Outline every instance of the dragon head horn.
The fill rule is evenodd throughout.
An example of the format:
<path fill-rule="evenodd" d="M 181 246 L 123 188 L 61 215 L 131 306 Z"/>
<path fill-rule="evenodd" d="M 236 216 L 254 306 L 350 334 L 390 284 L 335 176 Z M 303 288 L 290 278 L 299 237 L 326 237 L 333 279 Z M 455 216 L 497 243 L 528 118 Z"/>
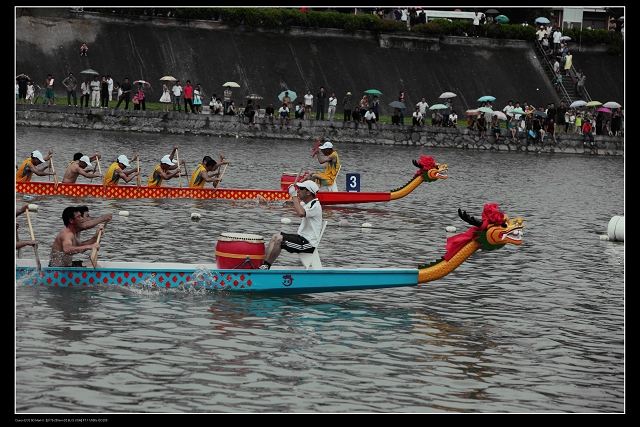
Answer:
<path fill-rule="evenodd" d="M 476 219 L 475 217 L 468 215 L 466 211 L 462 211 L 459 207 L 458 212 L 458 214 L 460 218 L 471 225 L 479 227 L 482 225 L 482 221 Z"/>

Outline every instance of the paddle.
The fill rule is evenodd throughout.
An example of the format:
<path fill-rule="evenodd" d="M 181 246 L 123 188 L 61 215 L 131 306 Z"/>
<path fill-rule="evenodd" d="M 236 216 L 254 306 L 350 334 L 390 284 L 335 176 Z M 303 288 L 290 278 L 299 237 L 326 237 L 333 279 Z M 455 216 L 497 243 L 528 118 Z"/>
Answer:
<path fill-rule="evenodd" d="M 98 248 L 93 248 L 90 257 L 90 259 L 94 268 L 95 270 L 97 266 Z M 95 242 L 99 244 L 104 229 L 109 221 L 106 221 L 104 226 L 98 231 L 97 241 Z"/>
<path fill-rule="evenodd" d="M 139 155 L 137 158 L 137 173 L 138 171 L 137 178 L 137 188 L 140 189 L 141 185 L 140 170 Z"/>
<path fill-rule="evenodd" d="M 57 190 L 58 186 L 58 179 L 56 175 L 55 176 L 55 171 L 52 158 L 52 155 L 50 155 L 50 160 L 49 158 L 50 164 L 50 166 L 53 174 L 54 180 L 54 189 Z"/>
<path fill-rule="evenodd" d="M 103 178 L 103 197 L 106 197 L 106 181 L 104 177 Z M 99 159 L 96 156 L 97 167 L 100 175 L 102 175 L 102 173 Z"/>
<path fill-rule="evenodd" d="M 27 219 L 32 240 L 35 241 L 35 238 L 29 213 L 29 209 L 27 208 L 26 207 L 25 211 Z M 37 243 L 34 247 L 35 255 L 37 263 L 37 269 L 41 271 L 41 264 L 38 251 L 38 248 Z"/>
<path fill-rule="evenodd" d="M 312 156 L 311 156 L 312 158 L 316 156 L 317 153 L 316 152 L 320 146 L 325 134 L 326 130 L 324 130 L 322 135 L 318 140 L 316 145 L 315 146 L 313 150 Z"/>
<path fill-rule="evenodd" d="M 226 171 L 227 167 L 228 167 L 229 163 L 226 163 L 224 168 L 222 174 L 221 172 L 220 178 L 218 182 L 214 184 L 214 188 L 216 188 L 216 190 L 219 186 L 223 176 Z"/>
<path fill-rule="evenodd" d="M 176 160 L 178 164 L 178 171 L 180 186 L 182 189 L 181 171 L 179 157 L 178 149 L 176 147 Z"/>

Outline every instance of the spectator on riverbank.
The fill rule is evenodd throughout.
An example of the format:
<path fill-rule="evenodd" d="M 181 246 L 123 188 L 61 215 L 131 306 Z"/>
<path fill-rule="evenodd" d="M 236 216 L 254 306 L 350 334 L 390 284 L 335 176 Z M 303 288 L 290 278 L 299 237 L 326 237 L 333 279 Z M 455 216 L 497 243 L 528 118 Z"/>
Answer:
<path fill-rule="evenodd" d="M 413 126 L 422 126 L 422 121 L 423 117 L 420 111 L 420 107 L 416 105 L 414 113 L 412 115 L 412 122 Z"/>
<path fill-rule="evenodd" d="M 343 119 L 344 122 L 351 122 L 352 118 L 351 112 L 352 114 L 353 101 L 351 97 L 352 95 L 350 91 L 348 91 L 342 102 L 344 118 Z"/>
<path fill-rule="evenodd" d="M 185 113 L 193 112 L 194 111 L 193 102 L 193 87 L 190 82 L 190 80 L 187 80 L 184 87 L 183 88 L 183 99 L 184 103 Z"/>
<path fill-rule="evenodd" d="M 337 98 L 334 92 L 332 92 L 330 97 L 329 98 L 329 102 L 327 120 L 331 122 L 333 121 L 336 112 L 337 104 Z"/>
<path fill-rule="evenodd" d="M 81 47 L 80 48 L 80 56 L 88 57 L 88 47 L 86 43 L 82 43 Z"/>
<path fill-rule="evenodd" d="M 71 98 L 73 98 L 74 104 L 77 108 L 77 94 L 76 96 L 77 81 L 71 72 L 70 72 L 67 78 L 62 81 L 62 83 L 67 90 L 68 107 L 72 106 L 71 105 Z"/>
<path fill-rule="evenodd" d="M 93 79 L 90 84 L 91 90 L 91 107 L 100 108 L 100 99 L 101 83 L 99 79 L 98 75 L 94 75 Z"/>
<path fill-rule="evenodd" d="M 364 119 L 368 126 L 369 131 L 371 132 L 372 130 L 372 124 L 376 124 L 376 116 L 374 112 L 373 111 L 373 107 L 369 107 L 369 109 L 364 115 Z"/>
<path fill-rule="evenodd" d="M 290 124 L 290 112 L 288 106 L 284 101 L 282 105 L 279 109 L 278 112 L 280 127 L 281 130 L 283 126 L 283 121 L 286 121 L 287 126 L 291 125 Z"/>
<path fill-rule="evenodd" d="M 132 88 L 131 83 L 130 85 L 128 77 L 125 77 L 122 85 L 121 86 L 122 93 L 119 98 L 118 102 L 116 105 L 115 109 L 118 109 L 123 100 L 125 103 L 124 109 L 127 110 L 130 99 Z"/>

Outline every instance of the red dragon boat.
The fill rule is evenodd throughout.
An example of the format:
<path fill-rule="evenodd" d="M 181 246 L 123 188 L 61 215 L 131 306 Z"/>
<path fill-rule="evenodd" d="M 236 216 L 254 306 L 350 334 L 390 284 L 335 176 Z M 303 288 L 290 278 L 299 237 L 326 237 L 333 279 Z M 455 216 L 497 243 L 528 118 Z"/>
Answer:
<path fill-rule="evenodd" d="M 105 186 L 101 184 L 58 183 L 33 181 L 31 182 L 16 182 L 16 193 L 45 196 L 66 196 L 123 199 L 156 198 L 222 199 L 237 200 L 285 201 L 291 199 L 286 189 L 268 190 L 221 188 L 201 188 L 157 187 L 126 185 Z M 401 198 L 409 194 L 423 182 L 432 182 L 442 179 L 447 179 L 448 165 L 436 163 L 432 156 L 423 156 L 417 161 L 413 159 L 413 163 L 418 169 L 409 182 L 401 187 L 391 191 L 371 192 L 319 191 L 317 197 L 323 205 L 383 202 Z"/>

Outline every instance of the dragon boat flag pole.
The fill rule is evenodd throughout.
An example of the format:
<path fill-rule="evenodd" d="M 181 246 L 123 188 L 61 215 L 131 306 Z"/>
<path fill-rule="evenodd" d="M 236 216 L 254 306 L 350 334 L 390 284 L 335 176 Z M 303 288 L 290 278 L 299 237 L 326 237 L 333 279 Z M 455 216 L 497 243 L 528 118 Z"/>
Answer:
<path fill-rule="evenodd" d="M 25 211 L 29 227 L 31 238 L 31 239 L 35 241 L 35 238 L 31 221 L 28 208 L 26 208 Z M 41 264 L 39 256 L 37 244 L 34 247 L 35 255 L 37 263 L 37 268 L 40 272 L 41 268 Z"/>

